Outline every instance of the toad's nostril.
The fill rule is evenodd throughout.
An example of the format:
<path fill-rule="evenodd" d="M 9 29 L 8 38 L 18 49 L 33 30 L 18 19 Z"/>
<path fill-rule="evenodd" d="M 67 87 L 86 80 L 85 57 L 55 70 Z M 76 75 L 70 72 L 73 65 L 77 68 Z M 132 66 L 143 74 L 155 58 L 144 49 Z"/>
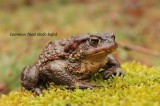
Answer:
<path fill-rule="evenodd" d="M 115 35 L 112 35 L 111 38 L 115 40 Z"/>

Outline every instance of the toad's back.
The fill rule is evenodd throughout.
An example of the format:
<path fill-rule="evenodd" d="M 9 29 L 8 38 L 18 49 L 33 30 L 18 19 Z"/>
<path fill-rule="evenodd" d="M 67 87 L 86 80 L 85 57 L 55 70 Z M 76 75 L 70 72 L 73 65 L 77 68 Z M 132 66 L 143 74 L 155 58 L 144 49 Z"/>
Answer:
<path fill-rule="evenodd" d="M 67 57 L 67 53 L 64 52 L 64 49 L 67 44 L 68 46 L 68 41 L 69 43 L 71 39 L 64 39 L 62 40 L 58 40 L 50 42 L 43 50 L 39 56 L 38 63 L 38 65 L 39 67 L 45 63 L 47 63 L 47 62 L 63 58 L 65 58 L 66 55 Z"/>

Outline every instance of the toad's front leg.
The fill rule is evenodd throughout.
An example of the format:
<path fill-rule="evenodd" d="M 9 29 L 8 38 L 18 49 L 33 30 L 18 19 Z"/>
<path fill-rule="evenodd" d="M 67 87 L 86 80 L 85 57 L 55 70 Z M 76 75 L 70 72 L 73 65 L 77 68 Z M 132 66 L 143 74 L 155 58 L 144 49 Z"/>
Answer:
<path fill-rule="evenodd" d="M 114 55 L 108 55 L 107 58 L 108 62 L 106 64 L 103 69 L 105 70 L 100 72 L 105 80 L 106 79 L 107 79 L 111 77 L 112 75 L 117 76 L 124 76 L 125 74 L 123 70 L 120 65 L 120 63 L 112 56 Z"/>

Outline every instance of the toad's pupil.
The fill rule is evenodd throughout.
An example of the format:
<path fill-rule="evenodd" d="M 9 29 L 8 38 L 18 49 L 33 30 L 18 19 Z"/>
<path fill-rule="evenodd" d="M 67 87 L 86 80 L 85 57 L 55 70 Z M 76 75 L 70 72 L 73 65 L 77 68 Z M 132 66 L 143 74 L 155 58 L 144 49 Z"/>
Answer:
<path fill-rule="evenodd" d="M 91 40 L 92 44 L 98 44 L 99 43 L 99 39 L 93 39 Z"/>

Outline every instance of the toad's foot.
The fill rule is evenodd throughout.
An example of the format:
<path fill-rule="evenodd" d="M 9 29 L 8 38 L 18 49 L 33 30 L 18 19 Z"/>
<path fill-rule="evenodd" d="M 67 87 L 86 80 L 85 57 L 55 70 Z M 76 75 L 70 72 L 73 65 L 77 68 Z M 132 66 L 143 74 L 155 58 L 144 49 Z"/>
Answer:
<path fill-rule="evenodd" d="M 125 76 L 125 74 L 123 70 L 119 67 L 120 68 L 115 68 L 113 67 L 108 70 L 103 71 L 102 76 L 103 74 L 104 79 L 108 79 L 113 76 L 119 77 L 120 76 Z"/>
<path fill-rule="evenodd" d="M 69 85 L 69 89 L 74 89 L 78 87 L 78 88 L 83 89 L 87 89 L 88 88 L 93 89 L 97 87 L 101 87 L 103 86 L 98 84 L 92 83 L 91 83 L 88 81 L 79 81 L 74 84 L 70 86 Z"/>
<path fill-rule="evenodd" d="M 42 94 L 42 90 L 39 88 L 35 88 L 31 89 L 31 91 L 36 93 L 38 95 Z"/>

